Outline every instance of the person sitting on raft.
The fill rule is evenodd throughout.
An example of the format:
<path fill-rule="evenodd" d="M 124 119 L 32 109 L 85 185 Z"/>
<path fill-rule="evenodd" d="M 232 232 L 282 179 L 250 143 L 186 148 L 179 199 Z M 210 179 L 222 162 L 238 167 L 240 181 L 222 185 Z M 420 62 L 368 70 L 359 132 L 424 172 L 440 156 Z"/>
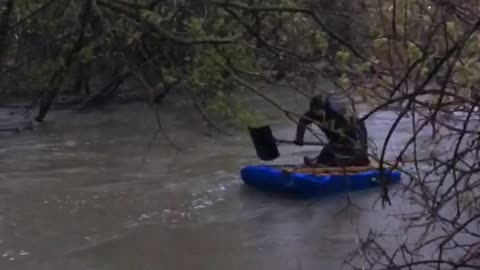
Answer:
<path fill-rule="evenodd" d="M 341 103 L 332 104 L 330 98 L 322 95 L 317 95 L 312 98 L 309 106 L 309 110 L 302 116 L 298 123 L 294 143 L 298 145 L 302 146 L 306 127 L 312 123 L 315 123 L 320 128 L 327 138 L 328 142 L 317 157 L 313 158 L 304 157 L 304 161 L 305 165 L 311 165 L 335 167 L 360 166 L 366 166 L 370 165 L 370 161 L 368 157 L 368 152 L 367 131 L 364 123 L 355 115 L 349 116 L 346 114 L 345 105 Z"/>

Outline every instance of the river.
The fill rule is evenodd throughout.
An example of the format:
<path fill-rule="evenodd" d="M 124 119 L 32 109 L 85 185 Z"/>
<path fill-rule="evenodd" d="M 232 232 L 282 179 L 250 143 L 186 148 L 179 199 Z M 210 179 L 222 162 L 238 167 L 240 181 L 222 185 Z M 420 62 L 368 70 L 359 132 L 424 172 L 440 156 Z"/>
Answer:
<path fill-rule="evenodd" d="M 349 207 L 346 194 L 310 201 L 292 199 L 285 196 L 260 192 L 244 185 L 239 176 L 239 170 L 243 165 L 259 163 L 247 133 L 239 132 L 233 136 L 213 135 L 194 114 L 172 112 L 179 109 L 172 105 L 161 109 L 162 123 L 167 134 L 181 150 L 177 150 L 167 142 L 162 134 L 150 145 L 156 126 L 154 114 L 142 104 L 133 104 L 126 107 L 115 106 L 85 114 L 79 114 L 66 111 L 52 111 L 47 122 L 33 130 L 0 137 L 0 269 L 17 270 L 97 270 L 220 269 L 224 270 L 249 269 L 340 269 L 346 256 L 356 249 L 357 233 L 364 234 L 371 230 L 387 229 L 398 232 L 400 225 L 390 214 L 408 209 L 408 204 L 400 192 L 401 186 L 392 187 L 392 205 L 383 209 L 378 202 L 380 189 L 347 194 L 354 205 Z M 394 112 L 381 112 L 368 121 L 371 139 L 381 145 L 392 122 L 396 116 Z M 282 146 L 279 163 L 300 162 L 302 155 L 314 155 L 319 150 L 314 147 Z M 404 118 L 395 134 L 390 151 L 397 152 L 411 133 L 410 119 Z M 273 122 L 274 131 L 285 138 L 293 138 L 294 125 L 284 120 Z"/>

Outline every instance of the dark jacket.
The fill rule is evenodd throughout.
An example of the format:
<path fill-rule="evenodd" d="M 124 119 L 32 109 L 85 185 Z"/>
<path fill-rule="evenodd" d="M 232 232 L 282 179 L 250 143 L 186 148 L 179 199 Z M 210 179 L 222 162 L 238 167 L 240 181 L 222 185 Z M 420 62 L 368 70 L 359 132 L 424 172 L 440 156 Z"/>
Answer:
<path fill-rule="evenodd" d="M 368 134 L 364 122 L 360 120 L 357 116 L 347 116 L 345 112 L 346 111 L 344 105 L 340 103 L 332 105 L 327 99 L 324 108 L 324 115 L 317 115 L 313 112 L 315 104 L 312 104 L 309 109 L 300 120 L 297 129 L 296 136 L 297 140 L 303 141 L 304 134 L 307 126 L 314 123 L 320 128 L 327 138 L 330 143 L 341 146 L 349 146 L 351 147 L 358 143 L 364 146 L 367 146 L 367 140 Z"/>

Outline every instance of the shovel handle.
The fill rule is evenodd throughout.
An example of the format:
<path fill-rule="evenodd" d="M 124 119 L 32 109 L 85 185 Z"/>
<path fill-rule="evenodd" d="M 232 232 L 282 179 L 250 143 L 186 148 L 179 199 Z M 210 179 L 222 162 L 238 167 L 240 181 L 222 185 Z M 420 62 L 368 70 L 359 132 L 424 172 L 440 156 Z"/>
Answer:
<path fill-rule="evenodd" d="M 324 146 L 325 144 L 326 143 L 318 142 L 304 142 L 303 145 L 320 146 Z M 276 139 L 274 140 L 278 143 L 290 144 L 294 144 L 294 141 L 281 139 Z"/>

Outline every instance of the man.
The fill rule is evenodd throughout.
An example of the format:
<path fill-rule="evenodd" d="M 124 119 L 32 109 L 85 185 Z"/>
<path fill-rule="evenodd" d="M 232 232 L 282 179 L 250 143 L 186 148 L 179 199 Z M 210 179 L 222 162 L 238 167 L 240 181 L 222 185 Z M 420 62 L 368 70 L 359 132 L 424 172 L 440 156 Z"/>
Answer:
<path fill-rule="evenodd" d="M 355 116 L 347 116 L 344 104 L 338 104 L 332 105 L 329 98 L 324 98 L 321 94 L 313 97 L 310 103 L 309 109 L 301 118 L 297 126 L 295 144 L 302 145 L 306 127 L 312 123 L 315 122 L 328 139 L 328 143 L 324 147 L 321 152 L 316 158 L 312 159 L 304 157 L 305 165 L 314 165 L 340 167 L 351 166 L 365 166 L 369 165 L 367 135 L 365 124 Z"/>

